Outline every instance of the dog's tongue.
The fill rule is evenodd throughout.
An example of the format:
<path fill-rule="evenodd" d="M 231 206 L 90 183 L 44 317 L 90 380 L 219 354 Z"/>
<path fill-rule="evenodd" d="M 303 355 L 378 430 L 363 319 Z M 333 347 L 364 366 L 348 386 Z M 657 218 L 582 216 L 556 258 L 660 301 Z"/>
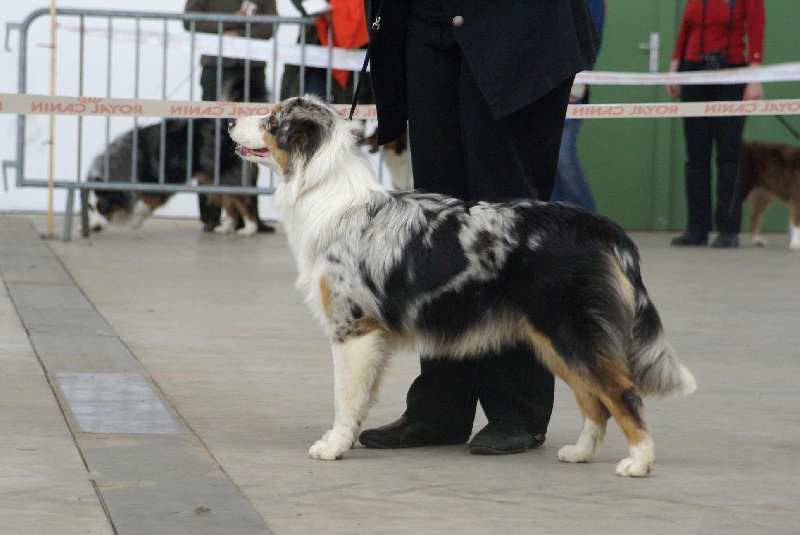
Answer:
<path fill-rule="evenodd" d="M 259 149 L 251 149 L 242 145 L 238 145 L 236 148 L 237 152 L 242 155 L 246 155 L 251 154 L 249 155 L 265 156 L 269 153 L 269 149 L 265 148 Z"/>

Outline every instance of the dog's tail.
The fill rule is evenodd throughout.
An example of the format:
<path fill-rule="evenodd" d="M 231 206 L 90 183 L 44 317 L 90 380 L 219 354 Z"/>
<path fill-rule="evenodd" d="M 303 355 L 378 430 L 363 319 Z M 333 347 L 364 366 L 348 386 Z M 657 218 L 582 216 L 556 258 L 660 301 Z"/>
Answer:
<path fill-rule="evenodd" d="M 633 379 L 643 394 L 678 394 L 689 395 L 697 389 L 696 381 L 689 369 L 679 362 L 672 347 L 665 338 L 660 317 L 639 278 L 634 284 L 636 291 L 636 307 L 633 333 L 632 348 L 628 356 L 629 364 Z"/>

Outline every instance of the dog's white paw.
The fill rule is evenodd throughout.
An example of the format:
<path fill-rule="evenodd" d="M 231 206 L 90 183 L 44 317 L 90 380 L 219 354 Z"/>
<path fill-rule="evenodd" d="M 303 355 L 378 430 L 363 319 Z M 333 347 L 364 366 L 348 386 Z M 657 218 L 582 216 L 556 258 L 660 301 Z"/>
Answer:
<path fill-rule="evenodd" d="M 582 448 L 580 448 L 576 445 L 565 445 L 559 450 L 558 455 L 559 460 L 563 462 L 574 463 L 580 463 L 591 462 L 593 455 Z"/>
<path fill-rule="evenodd" d="M 257 224 L 254 222 L 245 220 L 244 225 L 241 229 L 237 230 L 236 233 L 238 236 L 247 237 L 251 237 L 257 235 Z"/>
<path fill-rule="evenodd" d="M 309 449 L 309 455 L 311 458 L 325 460 L 338 460 L 342 459 L 344 453 L 350 447 L 342 448 L 342 447 L 325 440 L 319 440 Z"/>
<path fill-rule="evenodd" d="M 231 220 L 224 220 L 221 224 L 214 228 L 213 233 L 221 235 L 227 235 L 232 233 L 235 229 L 233 225 L 228 222 Z"/>
<path fill-rule="evenodd" d="M 754 235 L 751 240 L 753 245 L 759 247 L 763 247 L 767 246 L 768 243 L 766 239 L 759 235 Z"/>
<path fill-rule="evenodd" d="M 140 228 L 144 221 L 145 217 L 141 214 L 133 213 L 128 220 L 128 224 L 131 229 L 136 230 Z"/>
<path fill-rule="evenodd" d="M 790 251 L 800 252 L 800 243 L 790 243 L 789 247 L 788 247 Z"/>
<path fill-rule="evenodd" d="M 625 477 L 644 477 L 649 474 L 651 467 L 650 463 L 647 462 L 637 461 L 631 458 L 625 458 L 619 462 L 616 468 L 616 474 Z"/>

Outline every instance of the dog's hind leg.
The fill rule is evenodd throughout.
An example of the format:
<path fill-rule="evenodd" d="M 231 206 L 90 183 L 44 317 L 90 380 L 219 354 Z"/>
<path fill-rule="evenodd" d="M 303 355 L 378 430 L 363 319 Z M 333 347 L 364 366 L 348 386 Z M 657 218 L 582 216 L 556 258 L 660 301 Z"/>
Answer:
<path fill-rule="evenodd" d="M 159 197 L 143 194 L 135 203 L 128 221 L 130 228 L 137 229 L 142 225 L 143 221 L 151 215 L 156 208 L 163 204 Z"/>
<path fill-rule="evenodd" d="M 790 240 L 789 249 L 795 251 L 800 251 L 800 201 L 790 202 L 790 219 L 789 223 L 790 229 Z"/>
<path fill-rule="evenodd" d="M 772 194 L 761 188 L 754 188 L 750 193 L 747 198 L 751 205 L 751 240 L 754 246 L 764 246 L 768 243 L 760 234 L 760 226 L 762 218 L 769 206 L 772 200 Z"/>
<path fill-rule="evenodd" d="M 620 373 L 613 378 L 607 375 L 603 384 L 599 385 L 603 390 L 597 392 L 598 397 L 616 421 L 622 430 L 628 442 L 629 450 L 629 457 L 620 461 L 616 468 L 616 473 L 621 476 L 634 477 L 644 477 L 650 472 L 654 459 L 654 447 L 650 432 L 644 419 L 642 401 L 638 389 L 629 378 Z"/>
<path fill-rule="evenodd" d="M 257 235 L 258 224 L 253 215 L 253 211 L 250 207 L 250 197 L 234 196 L 232 202 L 241 219 L 242 217 L 243 227 L 236 231 L 236 235 L 249 237 Z"/>
<path fill-rule="evenodd" d="M 310 448 L 309 454 L 312 458 L 328 460 L 341 459 L 343 455 L 354 443 L 369 406 L 376 394 L 377 388 L 386 360 L 386 345 L 383 331 L 373 330 L 360 336 L 332 344 L 335 383 L 334 394 L 335 422 L 332 428 Z"/>
<path fill-rule="evenodd" d="M 604 439 L 609 412 L 597 397 L 585 390 L 575 381 L 571 381 L 571 386 L 581 409 L 583 417 L 583 424 L 581 432 L 575 445 L 567 445 L 561 448 L 558 453 L 558 459 L 565 462 L 576 463 L 591 462 Z"/>

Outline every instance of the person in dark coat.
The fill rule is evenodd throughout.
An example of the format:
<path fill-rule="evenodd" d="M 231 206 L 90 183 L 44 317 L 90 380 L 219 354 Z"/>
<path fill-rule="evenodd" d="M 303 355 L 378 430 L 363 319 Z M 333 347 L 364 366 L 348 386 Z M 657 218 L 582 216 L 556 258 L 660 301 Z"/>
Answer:
<path fill-rule="evenodd" d="M 248 95 L 241 94 L 241 98 L 251 102 L 267 102 L 269 98 L 265 75 L 265 61 L 249 61 L 239 58 L 221 58 L 221 69 L 218 69 L 218 56 L 203 55 L 199 60 L 202 68 L 200 81 L 203 101 L 224 100 L 233 96 L 217 94 L 218 84 L 222 89 L 229 85 L 243 87 L 246 79 L 248 82 Z M 243 15 L 277 15 L 276 0 L 256 0 L 244 3 L 240 0 L 187 0 L 184 9 L 185 13 L 217 13 Z M 221 206 L 209 204 L 206 194 L 198 194 L 198 206 L 203 229 L 210 232 L 220 224 Z M 257 39 L 270 39 L 274 32 L 274 24 L 250 24 L 249 37 Z M 274 227 L 262 221 L 258 214 L 258 198 L 254 194 L 250 200 L 250 209 L 254 218 L 258 224 L 258 231 L 268 233 L 276 231 Z M 240 23 L 224 23 L 221 28 L 224 35 L 236 37 L 243 37 L 248 35 L 246 24 Z M 194 21 L 195 32 L 218 34 L 219 26 L 216 21 Z M 255 185 L 258 173 L 257 165 L 248 164 L 248 184 Z M 192 31 L 192 22 L 184 19 L 184 28 L 188 31 Z M 241 228 L 243 222 L 239 221 L 236 228 Z"/>
<path fill-rule="evenodd" d="M 574 75 L 593 62 L 597 34 L 584 0 L 364 0 L 371 34 L 371 75 L 378 116 L 378 144 L 385 144 L 403 135 L 407 126 L 416 188 L 472 201 L 528 197 L 548 200 L 553 188 L 561 136 Z M 367 447 L 392 448 L 465 443 L 471 434 L 478 399 L 490 423 L 469 442 L 472 454 L 501 454 L 521 452 L 543 444 L 553 404 L 554 378 L 524 346 L 504 348 L 501 354 L 465 361 L 421 359 L 421 372 L 407 393 L 407 409 L 398 421 L 362 432 L 358 440 Z"/>

